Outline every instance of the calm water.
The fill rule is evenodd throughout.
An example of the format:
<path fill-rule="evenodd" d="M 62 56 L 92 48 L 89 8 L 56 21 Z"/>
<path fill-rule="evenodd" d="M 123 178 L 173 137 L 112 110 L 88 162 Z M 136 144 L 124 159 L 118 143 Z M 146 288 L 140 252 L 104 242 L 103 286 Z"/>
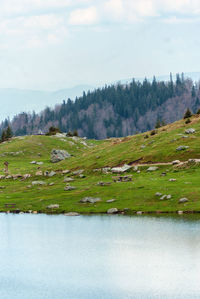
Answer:
<path fill-rule="evenodd" d="M 200 220 L 191 221 L 187 220 L 166 218 L 110 216 L 84 216 L 76 217 L 33 215 L 10 215 L 0 214 L 0 299 L 59 299 L 67 298 L 92 299 L 160 298 L 200 298 Z"/>

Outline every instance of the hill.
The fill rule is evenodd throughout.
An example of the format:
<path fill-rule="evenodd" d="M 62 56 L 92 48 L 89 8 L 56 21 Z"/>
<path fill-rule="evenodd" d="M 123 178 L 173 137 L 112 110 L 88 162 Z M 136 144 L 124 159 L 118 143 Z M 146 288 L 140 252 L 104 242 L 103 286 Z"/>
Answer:
<path fill-rule="evenodd" d="M 185 125 L 185 120 L 181 120 L 172 124 L 160 128 L 155 132 L 150 132 L 122 138 L 113 138 L 105 140 L 89 140 L 61 135 L 53 136 L 33 136 L 15 137 L 8 141 L 0 144 L 0 162 L 2 166 L 5 161 L 9 161 L 9 175 L 5 176 L 2 168 L 0 179 L 0 211 L 12 210 L 17 212 L 22 211 L 26 212 L 31 211 L 50 213 L 78 212 L 83 213 L 104 213 L 110 208 L 116 208 L 123 213 L 148 212 L 176 212 L 180 210 L 184 212 L 200 212 L 200 188 L 199 184 L 200 172 L 200 149 L 199 145 L 200 139 L 200 116 L 196 115 L 191 118 L 191 123 Z M 71 157 L 55 164 L 50 161 L 50 154 L 53 148 L 68 151 Z M 86 197 L 101 198 L 97 203 L 83 203 L 79 201 Z M 179 203 L 180 198 L 188 198 L 187 202 Z M 174 165 L 173 160 L 181 160 Z M 115 173 L 127 169 L 124 173 Z M 163 194 L 171 196 L 162 198 Z M 111 169 L 115 167 L 121 167 L 125 168 Z M 186 131 L 191 128 L 195 130 Z M 149 166 L 153 167 L 148 171 Z"/>
<path fill-rule="evenodd" d="M 130 84 L 121 84 L 106 86 L 87 93 L 83 93 L 83 96 L 78 98 L 74 102 L 69 99 L 53 109 L 47 108 L 38 114 L 21 113 L 15 116 L 10 124 L 15 134 L 18 135 L 37 134 L 38 131 L 46 132 L 51 125 L 58 127 L 64 132 L 78 130 L 79 136 L 86 136 L 87 138 L 104 139 L 108 137 L 120 137 L 135 134 L 139 132 L 143 132 L 154 128 L 157 121 L 170 123 L 181 118 L 187 106 L 195 113 L 200 105 L 200 89 L 198 84 L 195 85 L 190 79 L 185 79 L 183 74 L 177 76 L 175 81 L 171 80 L 167 82 L 163 81 L 157 81 L 155 77 L 152 82 L 146 79 L 142 82 L 133 80 Z M 4 121 L 0 127 L 0 131 L 8 125 L 8 121 Z"/>

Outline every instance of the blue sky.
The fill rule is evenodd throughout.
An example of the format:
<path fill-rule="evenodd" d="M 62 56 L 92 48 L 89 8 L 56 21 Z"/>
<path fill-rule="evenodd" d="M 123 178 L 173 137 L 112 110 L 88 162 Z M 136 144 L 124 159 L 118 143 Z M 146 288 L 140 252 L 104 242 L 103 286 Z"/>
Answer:
<path fill-rule="evenodd" d="M 17 88 L 51 90 L 71 87 L 80 84 L 100 85 L 118 80 L 156 75 L 165 75 L 171 73 L 200 71 L 200 40 L 199 36 L 200 14 L 200 0 L 85 0 L 0 0 L 0 67 L 1 71 L 0 82 L 0 88 Z"/>

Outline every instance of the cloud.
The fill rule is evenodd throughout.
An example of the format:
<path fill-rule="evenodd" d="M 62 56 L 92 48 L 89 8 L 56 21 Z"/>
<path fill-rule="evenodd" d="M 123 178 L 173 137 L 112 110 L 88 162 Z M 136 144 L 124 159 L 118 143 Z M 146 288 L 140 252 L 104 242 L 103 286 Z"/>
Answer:
<path fill-rule="evenodd" d="M 96 23 L 98 19 L 97 14 L 97 10 L 94 6 L 83 9 L 78 9 L 71 12 L 69 18 L 69 24 L 72 25 L 91 25 Z"/>

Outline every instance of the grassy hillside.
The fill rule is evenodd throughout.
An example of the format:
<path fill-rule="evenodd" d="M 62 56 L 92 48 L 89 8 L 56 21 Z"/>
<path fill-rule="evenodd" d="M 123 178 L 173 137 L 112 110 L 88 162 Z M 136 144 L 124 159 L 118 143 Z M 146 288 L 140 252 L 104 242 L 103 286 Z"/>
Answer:
<path fill-rule="evenodd" d="M 132 213 L 138 211 L 155 212 L 200 211 L 200 187 L 199 183 L 200 173 L 199 163 L 185 163 L 173 166 L 169 162 L 175 160 L 186 161 L 190 159 L 200 159 L 200 117 L 193 116 L 189 125 L 182 120 L 161 128 L 153 135 L 149 132 L 137 135 L 100 141 L 79 139 L 75 140 L 67 137 L 29 136 L 13 138 L 7 142 L 0 144 L 0 155 L 1 175 L 4 175 L 4 162 L 9 161 L 9 173 L 12 177 L 0 179 L 0 211 L 10 210 L 30 211 L 28 210 L 50 213 L 61 213 L 73 211 L 84 213 L 94 213 L 105 212 L 110 208 L 116 208 L 127 213 Z M 101 168 L 118 166 L 126 164 L 134 166 L 124 175 L 132 175 L 132 182 L 114 182 L 112 178 L 118 176 L 110 171 L 104 173 Z M 57 163 L 50 163 L 50 153 L 52 149 L 65 149 L 73 156 L 68 159 Z M 99 197 L 101 201 L 94 204 L 88 203 L 80 203 L 80 200 L 86 196 Z M 68 184 L 76 189 L 65 192 L 66 182 L 63 181 L 67 176 L 74 179 Z M 171 196 L 170 200 L 162 200 L 154 194 L 157 192 Z M 151 172 L 147 172 L 148 164 L 158 164 L 158 170 Z M 53 177 L 43 176 L 44 172 L 53 170 L 57 173 Z M 185 134 L 185 129 L 193 128 L 197 131 L 193 134 Z M 188 197 L 188 202 L 180 204 L 178 200 L 183 197 Z M 72 173 L 78 170 L 84 170 L 83 177 Z M 58 204 L 60 208 L 52 209 L 46 207 L 51 204 Z M 180 146 L 188 146 L 186 150 L 179 151 L 175 150 Z M 16 177 L 17 175 L 31 174 L 30 178 Z M 42 181 L 43 185 L 32 185 L 32 181 Z M 30 161 L 43 162 L 43 165 L 31 164 Z M 13 202 L 14 208 L 5 205 Z M 116 199 L 111 203 L 106 203 L 110 199 Z M 43 175 L 35 175 L 39 170 Z M 66 175 L 63 170 L 70 170 Z M 97 185 L 102 181 L 104 185 Z M 135 170 L 134 165 L 140 168 Z M 169 181 L 173 178 L 177 181 Z"/>

